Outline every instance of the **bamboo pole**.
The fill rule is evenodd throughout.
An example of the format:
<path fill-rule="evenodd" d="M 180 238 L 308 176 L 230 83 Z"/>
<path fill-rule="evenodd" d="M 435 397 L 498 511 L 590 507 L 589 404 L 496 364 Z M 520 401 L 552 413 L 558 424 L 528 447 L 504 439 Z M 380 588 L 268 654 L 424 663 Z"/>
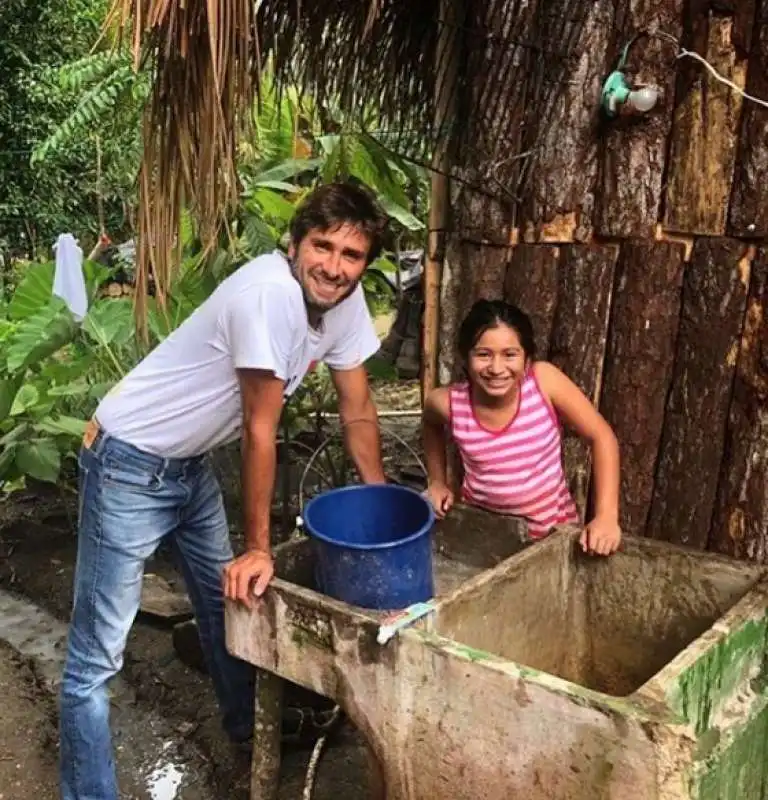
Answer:
<path fill-rule="evenodd" d="M 440 291 L 447 228 L 450 212 L 450 189 L 449 172 L 454 134 L 453 127 L 456 112 L 460 38 L 459 31 L 461 0 L 441 0 L 438 41 L 436 60 L 436 83 L 435 126 L 437 134 L 432 165 L 431 190 L 428 229 L 428 242 L 424 278 L 424 311 L 422 345 L 422 398 L 438 384 L 438 355 L 439 349 Z"/>

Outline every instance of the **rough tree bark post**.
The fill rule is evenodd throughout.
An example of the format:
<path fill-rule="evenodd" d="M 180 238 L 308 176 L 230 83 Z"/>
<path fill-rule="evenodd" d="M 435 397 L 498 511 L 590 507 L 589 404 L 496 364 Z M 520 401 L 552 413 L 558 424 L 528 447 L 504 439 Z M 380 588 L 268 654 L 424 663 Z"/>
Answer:
<path fill-rule="evenodd" d="M 740 349 L 726 436 L 725 448 L 710 536 L 710 548 L 733 556 L 752 559 L 764 563 L 768 561 L 768 250 L 762 248 L 753 264 L 745 324 Z"/>
<path fill-rule="evenodd" d="M 659 219 L 662 185 L 673 104 L 675 71 L 668 66 L 676 51 L 672 44 L 657 37 L 640 38 L 631 49 L 628 65 L 628 76 L 637 83 L 655 84 L 663 91 L 658 106 L 647 115 L 637 118 L 622 118 L 606 123 L 602 142 L 595 228 L 598 235 L 619 238 L 650 237 Z M 630 38 L 642 31 L 656 29 L 680 38 L 683 0 L 621 0 L 617 11 L 618 31 L 612 49 L 615 59 Z"/>
<path fill-rule="evenodd" d="M 735 236 L 768 237 L 768 204 L 765 199 L 765 188 L 768 183 L 768 109 L 755 103 L 745 101 L 730 214 L 730 233 Z M 748 65 L 747 92 L 759 98 L 768 98 L 768 0 L 762 0 Z"/>
<path fill-rule="evenodd" d="M 520 244 L 513 249 L 507 271 L 504 286 L 504 299 L 518 306 L 531 317 L 534 329 L 536 344 L 536 358 L 547 359 L 548 355 L 550 335 L 554 318 L 558 291 L 558 268 L 559 250 L 555 246 Z"/>
<path fill-rule="evenodd" d="M 621 475 L 622 527 L 629 534 L 640 535 L 644 533 L 652 496 L 655 466 L 662 429 L 665 403 L 672 373 L 674 350 L 678 326 L 685 246 L 670 242 L 651 243 L 627 243 L 622 246 L 618 263 L 600 409 L 615 431 L 621 447 L 622 461 Z"/>
<path fill-rule="evenodd" d="M 251 800 L 276 800 L 278 796 L 280 771 L 282 702 L 284 684 L 281 678 L 267 671 L 257 670 L 257 684 L 255 696 L 255 715 L 251 770 Z"/>
<path fill-rule="evenodd" d="M 573 27 L 581 26 L 575 48 L 575 57 L 569 65 L 573 70 L 557 78 L 562 86 L 554 87 L 551 98 L 552 108 L 543 112 L 534 145 L 537 151 L 535 166 L 530 175 L 520 216 L 519 226 L 526 242 L 558 242 L 587 241 L 591 239 L 598 167 L 598 109 L 602 82 L 606 73 L 614 13 L 614 0 L 594 0 L 579 7 Z M 559 14 L 572 12 L 573 5 L 568 1 L 548 3 L 549 17 L 542 22 L 557 30 Z"/>
<path fill-rule="evenodd" d="M 669 229 L 689 234 L 724 235 L 726 230 L 728 201 L 732 187 L 742 105 L 742 96 L 714 78 L 701 63 L 690 58 L 680 61 L 677 85 L 677 101 L 672 132 L 667 186 L 665 224 Z M 703 54 L 716 70 L 742 89 L 745 87 L 748 50 L 743 46 L 749 39 L 749 30 L 742 30 L 733 17 L 713 13 L 711 0 L 694 0 L 685 21 L 687 29 L 683 44 L 690 50 Z M 750 5 L 750 0 L 740 0 L 739 6 Z"/>
<path fill-rule="evenodd" d="M 600 399 L 610 309 L 613 291 L 615 269 L 619 248 L 614 245 L 591 246 L 583 245 L 570 245 L 562 248 L 559 269 L 559 288 L 548 358 L 572 379 L 597 407 Z M 591 471 L 591 455 L 588 445 L 572 432 L 566 431 L 563 438 L 564 461 L 570 488 L 583 519 L 586 514 Z"/>
<path fill-rule="evenodd" d="M 704 549 L 707 544 L 723 450 L 728 410 L 744 318 L 753 252 L 747 243 L 725 239 L 699 239 L 695 244 L 691 261 L 686 270 L 683 287 L 683 300 L 673 378 L 666 412 L 647 536 Z"/>

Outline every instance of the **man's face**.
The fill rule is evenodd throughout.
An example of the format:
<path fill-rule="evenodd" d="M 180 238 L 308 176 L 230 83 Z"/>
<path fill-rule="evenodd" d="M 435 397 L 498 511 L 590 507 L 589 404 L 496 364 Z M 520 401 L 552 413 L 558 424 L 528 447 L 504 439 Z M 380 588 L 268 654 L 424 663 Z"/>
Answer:
<path fill-rule="evenodd" d="M 288 254 L 292 262 L 295 276 L 302 288 L 308 308 L 318 311 L 326 311 L 335 306 L 352 293 L 359 282 L 366 267 L 370 243 L 369 237 L 352 225 L 344 224 L 329 230 L 311 229 L 298 244 L 290 243 Z"/>

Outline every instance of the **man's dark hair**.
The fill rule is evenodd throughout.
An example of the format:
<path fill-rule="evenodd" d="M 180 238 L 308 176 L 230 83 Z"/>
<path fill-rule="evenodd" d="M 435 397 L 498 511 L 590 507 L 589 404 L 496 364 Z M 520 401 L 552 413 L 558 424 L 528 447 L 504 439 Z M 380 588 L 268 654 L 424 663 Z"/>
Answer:
<path fill-rule="evenodd" d="M 349 182 L 337 182 L 320 186 L 308 195 L 298 208 L 291 222 L 290 233 L 293 243 L 297 247 L 310 230 L 316 229 L 328 231 L 346 224 L 352 225 L 369 238 L 368 264 L 375 260 L 381 251 L 389 219 L 371 192 L 361 185 Z"/>

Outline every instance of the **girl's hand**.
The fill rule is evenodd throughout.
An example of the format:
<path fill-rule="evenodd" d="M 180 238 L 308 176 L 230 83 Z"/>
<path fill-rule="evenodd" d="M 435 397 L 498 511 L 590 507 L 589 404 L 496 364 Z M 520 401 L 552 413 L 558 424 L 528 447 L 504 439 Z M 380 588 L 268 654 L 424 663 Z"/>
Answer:
<path fill-rule="evenodd" d="M 429 484 L 426 495 L 432 504 L 437 518 L 443 519 L 454 503 L 454 495 L 450 488 L 442 483 L 437 482 Z"/>
<path fill-rule="evenodd" d="M 580 543 L 584 552 L 600 555 L 609 555 L 615 552 L 619 547 L 622 535 L 618 522 L 615 518 L 604 518 L 596 517 L 586 527 L 580 539 Z"/>

